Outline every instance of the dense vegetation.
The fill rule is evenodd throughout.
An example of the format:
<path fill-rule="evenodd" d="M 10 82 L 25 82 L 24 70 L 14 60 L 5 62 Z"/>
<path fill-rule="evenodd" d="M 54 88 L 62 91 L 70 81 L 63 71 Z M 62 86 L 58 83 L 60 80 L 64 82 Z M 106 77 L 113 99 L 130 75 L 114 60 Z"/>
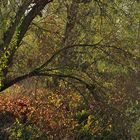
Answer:
<path fill-rule="evenodd" d="M 140 129 L 140 0 L 45 0 L 0 0 L 0 140 L 85 140 L 140 140 L 140 135 L 139 131 Z"/>

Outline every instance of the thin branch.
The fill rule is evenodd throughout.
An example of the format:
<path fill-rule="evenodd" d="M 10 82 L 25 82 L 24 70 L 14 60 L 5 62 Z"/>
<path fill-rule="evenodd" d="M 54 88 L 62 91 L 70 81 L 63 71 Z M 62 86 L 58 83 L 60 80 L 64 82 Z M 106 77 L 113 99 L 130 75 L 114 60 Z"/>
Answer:
<path fill-rule="evenodd" d="M 85 96 L 81 91 L 81 90 L 77 88 L 79 87 L 76 87 L 74 83 L 67 80 L 63 78 L 63 80 L 67 82 L 75 88 L 75 90 L 79 92 L 79 93 L 83 98 L 87 106 L 89 107 L 89 103 L 87 98 Z"/>
<path fill-rule="evenodd" d="M 97 42 L 99 43 L 93 44 L 76 44 L 65 47 L 55 52 L 50 58 L 51 59 L 49 59 L 40 66 L 39 69 L 43 69 L 44 67 L 48 66 L 48 63 L 49 65 L 52 61 L 53 60 L 62 52 L 64 52 L 64 51 L 72 48 L 81 47 L 94 47 L 94 49 L 96 49 L 100 43 L 102 41 Z"/>

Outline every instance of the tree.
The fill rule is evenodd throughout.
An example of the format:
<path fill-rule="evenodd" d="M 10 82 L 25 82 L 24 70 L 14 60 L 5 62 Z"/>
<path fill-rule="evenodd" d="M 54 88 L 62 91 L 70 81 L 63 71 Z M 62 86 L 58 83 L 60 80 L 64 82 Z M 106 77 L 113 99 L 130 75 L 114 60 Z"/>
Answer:
<path fill-rule="evenodd" d="M 133 49 L 132 42 L 134 46 L 136 45 L 134 41 L 136 34 L 135 30 L 139 24 L 137 20 L 138 18 L 138 9 L 134 10 L 137 6 L 137 2 L 132 2 L 130 1 L 126 3 L 117 1 L 118 2 L 98 1 L 90 1 L 86 3 L 82 1 L 58 1 L 54 2 L 50 0 L 45 0 L 35 1 L 29 0 L 27 1 L 20 1 L 21 4 L 12 11 L 14 15 L 7 15 L 14 17 L 14 21 L 7 21 L 8 25 L 5 30 L 2 34 L 1 45 L 1 62 L 1 91 L 24 79 L 35 76 L 59 77 L 61 79 L 72 79 L 79 84 L 76 85 L 82 84 L 86 88 L 92 93 L 95 99 L 99 101 L 102 98 L 104 98 L 102 93 L 104 93 L 108 87 L 109 83 L 112 83 L 112 80 L 105 82 L 108 76 L 112 75 L 112 76 L 116 75 L 117 71 L 121 73 L 128 73 L 128 71 L 137 71 L 136 55 L 133 53 Z M 23 43 L 28 41 L 26 37 L 24 37 L 27 32 L 31 35 L 34 31 L 35 36 L 39 33 L 32 30 L 34 30 L 33 26 L 42 31 L 42 35 L 46 30 L 48 30 L 41 27 L 42 23 L 37 24 L 32 22 L 34 18 L 36 23 L 38 19 L 41 11 L 44 18 L 48 16 L 48 21 L 56 23 L 55 27 L 61 26 L 60 37 L 55 37 L 56 40 L 55 46 L 51 46 L 56 50 L 49 59 L 45 60 L 36 66 L 30 71 L 28 71 L 19 76 L 14 75 L 14 78 L 9 76 L 9 72 L 14 65 L 15 56 L 17 51 L 24 46 Z M 61 19 L 60 25 L 58 23 L 59 19 L 51 19 L 57 16 Z M 131 3 L 134 6 L 132 11 L 130 7 Z M 3 6 L 3 11 L 6 11 L 7 7 Z M 135 18 L 130 12 L 136 13 Z M 42 11 L 47 4 L 49 6 L 43 11 Z M 49 13 L 53 13 L 53 17 L 49 16 Z M 8 3 L 11 5 L 15 5 L 16 3 Z M 62 14 L 62 8 L 66 12 Z M 131 24 L 135 27 L 134 28 L 130 27 Z M 129 36 L 129 31 L 133 35 Z M 43 36 L 38 37 L 38 41 Z M 0 5 L 4 5 L 3 1 Z M 51 38 L 53 38 L 54 36 L 52 34 Z M 39 43 L 39 45 L 45 45 L 40 43 Z M 128 30 L 129 26 L 131 29 Z M 128 42 L 128 37 L 130 39 Z M 108 72 L 110 74 L 107 76 Z M 3 12 L 1 15 L 3 16 Z"/>
<path fill-rule="evenodd" d="M 96 109 L 92 115 L 98 113 L 97 118 L 101 126 L 105 123 L 108 125 L 105 127 L 114 133 L 118 133 L 126 138 L 130 129 L 125 127 L 130 125 L 128 119 L 131 115 L 127 111 L 132 107 L 129 101 L 135 102 L 136 100 L 132 101 L 133 97 L 129 93 L 130 81 L 133 81 L 133 89 L 131 93 L 134 91 L 139 92 L 135 89 L 139 86 L 134 82 L 137 78 L 139 74 L 139 35 L 140 27 L 139 16 L 140 2 L 129 0 L 125 1 L 115 0 L 117 1 L 104 0 L 106 1 L 98 0 L 87 1 L 79 0 L 69 0 L 71 1 L 61 0 L 52 1 L 46 0 L 40 0 L 36 1 L 28 0 L 19 0 L 17 5 L 17 1 L 7 1 L 1 2 L 1 12 L 0 17 L 2 21 L 0 25 L 2 27 L 0 31 L 0 70 L 1 92 L 14 84 L 31 77 L 36 76 L 58 79 L 58 84 L 64 82 L 66 87 L 71 88 L 75 88 L 83 97 L 87 102 L 94 101 L 93 106 L 96 106 Z M 136 77 L 134 80 L 132 75 Z M 14 21 L 11 20 L 12 17 Z M 136 93 L 134 97 L 138 94 Z"/>
<path fill-rule="evenodd" d="M 5 7 L 5 2 L 1 2 L 1 6 L 3 6 L 3 8 L 4 12 L 8 8 L 9 10 L 11 12 L 16 15 L 12 17 L 14 17 L 14 21 L 6 21 L 11 23 L 10 24 L 7 28 L 2 34 L 2 40 L 0 46 L 0 53 L 1 59 L 0 57 L 1 67 L 1 76 L 2 74 L 3 78 L 1 78 L 1 85 L 3 88 L 5 84 L 6 86 L 7 80 L 5 79 L 9 68 L 12 62 L 12 59 L 22 40 L 30 25 L 33 19 L 43 10 L 46 5 L 52 1 L 53 0 L 45 0 L 36 1 L 28 0 L 26 1 L 20 1 L 18 2 L 22 4 L 17 8 L 13 9 L 17 11 L 16 12 L 16 13 L 10 9 L 9 8 L 9 6 L 13 4 L 12 2 L 7 1 L 7 5 L 9 3 L 8 7 L 6 6 Z M 4 15 L 1 11 L 1 15 L 4 19 Z M 15 2 L 13 6 L 17 5 L 16 4 L 16 2 Z M 12 15 L 7 15 L 10 16 Z"/>

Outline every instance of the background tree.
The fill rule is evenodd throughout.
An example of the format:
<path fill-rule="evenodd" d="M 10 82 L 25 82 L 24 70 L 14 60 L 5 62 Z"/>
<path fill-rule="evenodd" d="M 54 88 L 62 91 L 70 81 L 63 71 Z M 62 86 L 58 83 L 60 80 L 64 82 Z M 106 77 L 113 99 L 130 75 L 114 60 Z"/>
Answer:
<path fill-rule="evenodd" d="M 58 0 L 54 1 L 44 0 L 34 1 L 30 0 L 22 1 L 9 1 L 1 2 L 1 10 L 0 17 L 1 21 L 0 38 L 0 65 L 1 91 L 28 78 L 31 80 L 37 75 L 40 80 L 40 87 L 50 88 L 52 90 L 61 88 L 64 90 L 77 90 L 83 98 L 87 105 L 83 107 L 87 110 L 78 116 L 86 116 L 82 123 L 80 118 L 81 132 L 90 132 L 89 136 L 94 135 L 98 137 L 102 137 L 100 133 L 101 131 L 104 137 L 107 135 L 111 137 L 111 134 L 118 139 L 131 139 L 130 133 L 131 127 L 135 123 L 133 119 L 138 116 L 139 102 L 139 64 L 139 32 L 140 28 L 139 15 L 139 2 L 130 0 L 125 1 L 95 0 L 86 1 L 72 0 L 68 1 L 64 0 Z M 33 82 L 26 81 L 21 83 L 31 88 Z M 95 121 L 99 123 L 95 127 L 94 125 Z M 87 107 L 95 108 L 93 110 L 86 107 L 89 106 Z M 135 109 L 135 116 L 133 113 L 134 107 Z"/>

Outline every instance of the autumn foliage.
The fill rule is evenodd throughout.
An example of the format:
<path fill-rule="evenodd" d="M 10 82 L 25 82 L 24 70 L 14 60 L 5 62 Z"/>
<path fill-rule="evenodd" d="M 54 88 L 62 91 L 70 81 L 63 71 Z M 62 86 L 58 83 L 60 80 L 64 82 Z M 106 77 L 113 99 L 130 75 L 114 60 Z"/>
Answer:
<path fill-rule="evenodd" d="M 74 132 L 75 134 L 77 126 L 78 128 L 78 123 L 74 118 L 78 110 L 81 99 L 80 95 L 71 91 L 69 94 L 67 91 L 55 91 L 55 94 L 51 91 L 44 89 L 39 89 L 38 88 L 36 97 L 31 93 L 30 92 L 30 97 L 19 93 L 14 96 L 6 94 L 6 95 L 0 97 L 0 112 L 9 112 L 13 117 L 13 122 L 14 124 L 14 120 L 18 119 L 19 122 L 23 124 L 30 124 L 28 123 L 34 124 L 52 139 L 57 137 L 57 138 L 61 139 L 65 137 L 70 138 L 74 137 Z"/>

